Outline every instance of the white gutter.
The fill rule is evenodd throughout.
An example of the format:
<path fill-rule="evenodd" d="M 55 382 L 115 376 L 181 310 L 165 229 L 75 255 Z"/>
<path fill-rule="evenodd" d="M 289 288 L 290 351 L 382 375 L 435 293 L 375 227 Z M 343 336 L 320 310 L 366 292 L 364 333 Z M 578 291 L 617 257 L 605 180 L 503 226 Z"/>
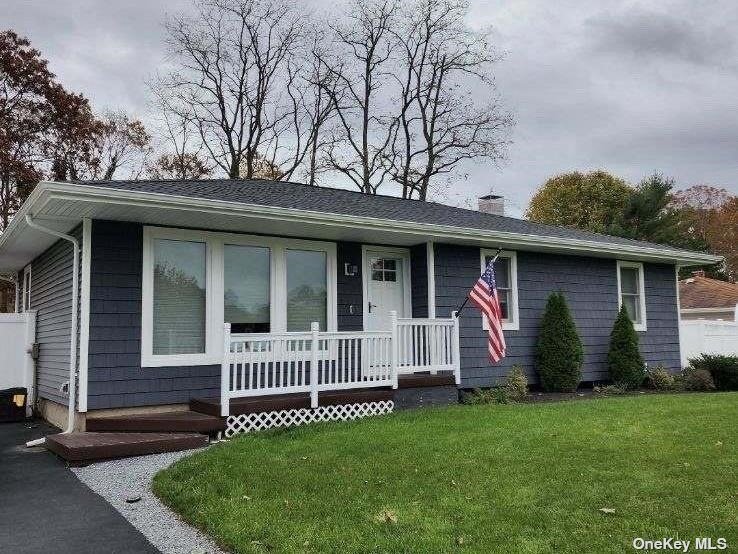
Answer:
<path fill-rule="evenodd" d="M 603 242 L 595 239 L 577 239 L 515 232 L 456 227 L 448 225 L 394 220 L 316 211 L 183 196 L 152 192 L 130 191 L 104 187 L 56 182 L 41 182 L 34 190 L 0 239 L 0 250 L 16 231 L 18 216 L 33 209 L 40 214 L 51 200 L 59 200 L 100 203 L 109 206 L 120 205 L 183 211 L 188 210 L 236 217 L 244 215 L 255 218 L 277 220 L 281 222 L 311 223 L 329 227 L 360 228 L 369 230 L 398 232 L 416 236 L 423 241 L 451 239 L 480 244 L 495 244 L 504 243 L 511 249 L 551 250 L 559 252 L 588 253 L 596 252 L 610 257 L 629 256 L 637 259 L 656 260 L 683 265 L 695 265 L 722 261 L 722 257 L 703 253 L 686 251 L 654 245 Z"/>
<path fill-rule="evenodd" d="M 35 222 L 30 215 L 26 214 L 25 219 L 28 226 L 41 232 L 49 234 L 72 243 L 73 249 L 72 303 L 70 349 L 69 376 L 69 384 L 68 391 L 69 397 L 67 427 L 61 434 L 67 434 L 73 432 L 75 417 L 76 387 L 77 334 L 78 330 L 78 324 L 79 262 L 80 250 L 79 241 L 74 237 L 43 226 Z M 39 445 L 45 443 L 45 437 L 25 443 L 27 447 Z"/>

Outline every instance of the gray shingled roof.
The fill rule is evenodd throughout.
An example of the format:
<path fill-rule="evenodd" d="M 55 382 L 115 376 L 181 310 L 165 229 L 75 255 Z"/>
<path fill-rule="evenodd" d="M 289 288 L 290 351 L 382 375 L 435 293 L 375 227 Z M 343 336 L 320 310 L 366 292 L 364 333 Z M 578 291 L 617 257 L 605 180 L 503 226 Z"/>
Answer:
<path fill-rule="evenodd" d="M 572 228 L 539 224 L 524 220 L 449 206 L 443 204 L 379 195 L 372 196 L 349 190 L 309 186 L 304 184 L 263 180 L 233 180 L 219 179 L 183 181 L 170 180 L 114 181 L 77 181 L 76 184 L 140 192 L 148 192 L 186 197 L 279 207 L 335 214 L 351 215 L 407 222 L 435 224 L 461 228 L 514 233 L 555 238 L 593 241 L 613 245 L 652 247 L 683 253 L 687 251 L 651 243 L 593 233 Z"/>

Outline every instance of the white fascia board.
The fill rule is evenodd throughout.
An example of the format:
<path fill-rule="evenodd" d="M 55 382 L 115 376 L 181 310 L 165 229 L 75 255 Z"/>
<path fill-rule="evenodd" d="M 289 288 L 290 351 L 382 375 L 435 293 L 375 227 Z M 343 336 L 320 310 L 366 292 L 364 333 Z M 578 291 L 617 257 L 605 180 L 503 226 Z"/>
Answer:
<path fill-rule="evenodd" d="M 41 211 L 46 203 L 54 199 L 90 201 L 107 204 L 117 204 L 129 206 L 154 207 L 176 210 L 194 210 L 204 213 L 214 213 L 236 216 L 242 215 L 284 221 L 307 222 L 336 227 L 357 228 L 385 231 L 389 229 L 419 237 L 419 243 L 431 240 L 456 240 L 492 246 L 503 243 L 507 249 L 553 250 L 560 253 L 585 253 L 594 251 L 607 256 L 617 257 L 623 255 L 683 265 L 696 265 L 720 262 L 722 257 L 696 252 L 676 252 L 656 246 L 652 247 L 606 243 L 588 240 L 551 237 L 527 234 L 454 227 L 446 225 L 401 221 L 330 213 L 228 201 L 187 197 L 151 192 L 141 192 L 67 183 L 41 182 L 35 189 L 18 214 L 34 209 Z M 17 225 L 22 225 L 23 217 L 15 217 L 8 229 L 0 238 L 0 253 L 4 244 L 5 234 L 14 232 Z"/>

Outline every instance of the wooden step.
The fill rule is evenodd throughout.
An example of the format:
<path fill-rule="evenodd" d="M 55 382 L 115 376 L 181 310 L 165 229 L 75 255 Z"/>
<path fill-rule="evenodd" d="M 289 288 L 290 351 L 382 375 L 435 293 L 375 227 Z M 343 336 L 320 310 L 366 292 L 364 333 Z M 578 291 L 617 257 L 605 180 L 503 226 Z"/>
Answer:
<path fill-rule="evenodd" d="M 91 462 L 119 458 L 193 449 L 203 447 L 208 444 L 208 437 L 202 434 L 188 433 L 136 433 L 74 432 L 76 433 L 51 435 L 46 436 L 45 447 L 73 465 L 83 465 Z"/>
<path fill-rule="evenodd" d="M 233 399 L 230 403 L 230 415 L 234 415 L 291 409 L 310 408 L 310 395 L 306 394 L 292 394 L 248 397 Z M 320 406 L 331 405 L 373 402 L 393 399 L 393 393 L 391 389 L 378 388 L 376 389 L 361 389 L 320 392 L 319 397 Z M 201 398 L 190 400 L 190 406 L 191 410 L 215 416 L 220 414 L 220 398 Z"/>
<path fill-rule="evenodd" d="M 398 375 L 398 388 L 402 389 L 407 388 L 414 388 L 455 385 L 455 378 L 453 373 L 449 372 L 440 372 L 434 375 L 429 373 L 418 373 L 402 375 Z"/>
<path fill-rule="evenodd" d="M 86 418 L 86 430 L 96 432 L 177 432 L 210 434 L 225 430 L 225 420 L 219 417 L 198 412 L 190 411 L 168 412 L 158 413 L 114 416 L 90 417 Z"/>

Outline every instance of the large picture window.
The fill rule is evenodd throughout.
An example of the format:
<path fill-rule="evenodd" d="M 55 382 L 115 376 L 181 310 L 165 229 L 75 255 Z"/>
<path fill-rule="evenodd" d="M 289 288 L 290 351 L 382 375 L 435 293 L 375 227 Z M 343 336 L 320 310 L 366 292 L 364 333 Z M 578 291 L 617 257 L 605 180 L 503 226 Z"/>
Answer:
<path fill-rule="evenodd" d="M 499 255 L 494 265 L 497 291 L 503 318 L 503 329 L 508 330 L 515 330 L 519 329 L 519 320 L 517 278 L 517 260 L 516 253 L 503 251 Z M 482 273 L 485 270 L 489 262 L 495 256 L 496 250 L 481 249 L 480 269 Z M 487 329 L 487 323 L 485 319 L 484 325 Z"/>
<path fill-rule="evenodd" d="M 226 244 L 224 248 L 224 321 L 230 323 L 232 333 L 268 333 L 270 329 L 270 292 L 271 254 L 269 248 Z"/>
<path fill-rule="evenodd" d="M 336 330 L 336 277 L 335 244 L 309 241 L 151 227 L 144 229 L 142 337 L 142 367 L 215 364 L 221 362 L 223 323 L 231 323 L 231 333 L 274 333 L 309 330 L 311 322 L 318 322 L 321 330 Z"/>
<path fill-rule="evenodd" d="M 155 239 L 154 244 L 153 308 L 153 355 L 190 354 L 205 353 L 206 345 L 206 288 L 207 284 L 206 247 L 205 242 L 198 242 L 162 239 Z"/>
<path fill-rule="evenodd" d="M 617 261 L 618 282 L 619 306 L 625 306 L 627 313 L 634 325 L 635 331 L 646 331 L 646 317 L 645 294 L 643 265 L 640 263 L 633 262 Z"/>
<path fill-rule="evenodd" d="M 308 331 L 312 322 L 319 322 L 321 331 L 325 331 L 327 327 L 327 259 L 326 252 L 297 250 L 288 249 L 286 253 L 287 279 L 287 331 Z"/>

